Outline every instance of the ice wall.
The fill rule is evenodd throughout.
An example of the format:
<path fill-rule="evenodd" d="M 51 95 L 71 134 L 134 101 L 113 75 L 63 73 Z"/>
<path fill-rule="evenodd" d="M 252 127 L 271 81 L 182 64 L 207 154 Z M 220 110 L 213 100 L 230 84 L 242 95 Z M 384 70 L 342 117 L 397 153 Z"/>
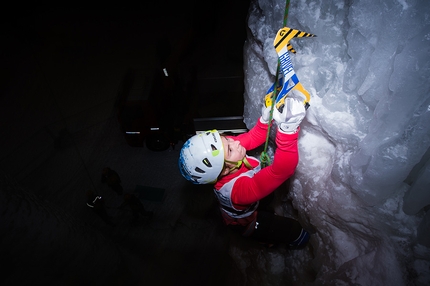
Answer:
<path fill-rule="evenodd" d="M 300 160 L 289 196 L 292 200 L 302 222 L 317 229 L 311 241 L 314 251 L 313 263 L 317 272 L 314 284 L 342 281 L 348 284 L 352 282 L 361 285 L 405 285 L 411 278 L 416 284 L 429 282 L 429 257 L 425 237 L 429 232 L 423 231 L 429 219 L 423 219 L 430 201 L 429 166 L 427 152 L 430 145 L 430 1 L 349 1 L 343 0 L 325 1 L 291 0 L 289 8 L 287 26 L 315 34 L 318 38 L 299 38 L 291 41 L 298 54 L 290 54 L 296 73 L 303 85 L 311 94 L 311 106 L 303 123 L 299 142 Z M 276 0 L 256 0 L 251 3 L 248 20 L 249 34 L 244 48 L 245 66 L 245 123 L 251 128 L 259 116 L 264 95 L 273 82 L 277 64 L 277 56 L 273 47 L 275 33 L 282 27 L 286 1 Z"/>

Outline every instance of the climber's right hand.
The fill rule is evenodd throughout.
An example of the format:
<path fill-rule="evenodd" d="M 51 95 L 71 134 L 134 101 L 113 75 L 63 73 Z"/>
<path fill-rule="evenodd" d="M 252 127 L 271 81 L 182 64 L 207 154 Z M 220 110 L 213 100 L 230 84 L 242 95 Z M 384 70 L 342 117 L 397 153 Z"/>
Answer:
<path fill-rule="evenodd" d="M 306 110 L 303 102 L 295 98 L 287 97 L 285 100 L 285 104 L 281 113 L 277 108 L 274 108 L 273 117 L 277 124 L 280 131 L 288 134 L 292 134 L 297 132 L 298 127 L 302 121 L 306 114 Z"/>

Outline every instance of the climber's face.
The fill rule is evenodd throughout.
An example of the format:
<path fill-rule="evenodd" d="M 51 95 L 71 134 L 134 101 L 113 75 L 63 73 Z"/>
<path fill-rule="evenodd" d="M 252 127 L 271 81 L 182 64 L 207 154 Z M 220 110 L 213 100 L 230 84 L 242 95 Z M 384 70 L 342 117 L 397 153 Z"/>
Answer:
<path fill-rule="evenodd" d="M 237 162 L 243 160 L 246 154 L 246 149 L 242 146 L 238 140 L 234 140 L 234 138 L 222 136 L 221 137 L 223 143 L 224 151 L 224 160 L 226 161 Z"/>

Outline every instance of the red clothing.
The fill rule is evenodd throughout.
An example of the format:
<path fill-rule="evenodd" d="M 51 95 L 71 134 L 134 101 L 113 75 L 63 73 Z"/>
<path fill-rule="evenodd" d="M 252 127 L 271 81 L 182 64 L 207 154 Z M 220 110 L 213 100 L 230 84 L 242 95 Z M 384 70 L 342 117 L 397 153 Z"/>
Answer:
<path fill-rule="evenodd" d="M 272 164 L 262 169 L 252 177 L 243 176 L 236 181 L 233 187 L 231 198 L 235 208 L 239 209 L 243 209 L 265 197 L 271 193 L 285 181 L 294 174 L 298 161 L 298 131 L 294 134 L 287 134 L 277 131 L 276 138 L 276 142 L 277 146 Z M 257 123 L 249 132 L 233 137 L 240 141 L 241 145 L 247 150 L 253 149 L 263 144 L 266 139 L 268 124 L 262 124 L 259 119 Z M 242 166 L 234 173 L 226 175 L 216 182 L 214 187 L 217 191 L 226 183 L 248 170 L 243 163 Z M 254 167 L 258 165 L 258 161 L 249 159 L 249 163 Z"/>

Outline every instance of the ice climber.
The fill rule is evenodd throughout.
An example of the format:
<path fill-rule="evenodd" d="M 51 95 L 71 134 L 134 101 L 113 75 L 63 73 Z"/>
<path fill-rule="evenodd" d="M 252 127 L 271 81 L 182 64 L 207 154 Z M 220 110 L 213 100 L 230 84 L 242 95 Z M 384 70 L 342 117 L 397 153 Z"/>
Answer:
<path fill-rule="evenodd" d="M 273 212 L 259 209 L 259 201 L 273 193 L 283 183 L 294 174 L 299 159 L 298 146 L 299 126 L 306 114 L 304 104 L 296 99 L 287 97 L 282 113 L 276 107 L 273 111 L 273 119 L 277 122 L 276 143 L 277 147 L 274 156 L 273 161 L 269 166 L 262 168 L 258 159 L 246 154 L 247 150 L 251 150 L 260 146 L 265 142 L 270 118 L 270 107 L 263 107 L 261 116 L 254 127 L 247 132 L 236 136 L 226 136 L 215 130 L 207 131 L 193 136 L 185 142 L 180 152 L 179 167 L 182 175 L 188 180 L 196 184 L 214 184 L 214 192 L 218 200 L 222 217 L 226 225 L 240 232 L 243 236 L 252 238 L 267 245 L 284 243 L 291 248 L 303 248 L 307 243 L 310 236 L 297 220 L 277 215 Z"/>

